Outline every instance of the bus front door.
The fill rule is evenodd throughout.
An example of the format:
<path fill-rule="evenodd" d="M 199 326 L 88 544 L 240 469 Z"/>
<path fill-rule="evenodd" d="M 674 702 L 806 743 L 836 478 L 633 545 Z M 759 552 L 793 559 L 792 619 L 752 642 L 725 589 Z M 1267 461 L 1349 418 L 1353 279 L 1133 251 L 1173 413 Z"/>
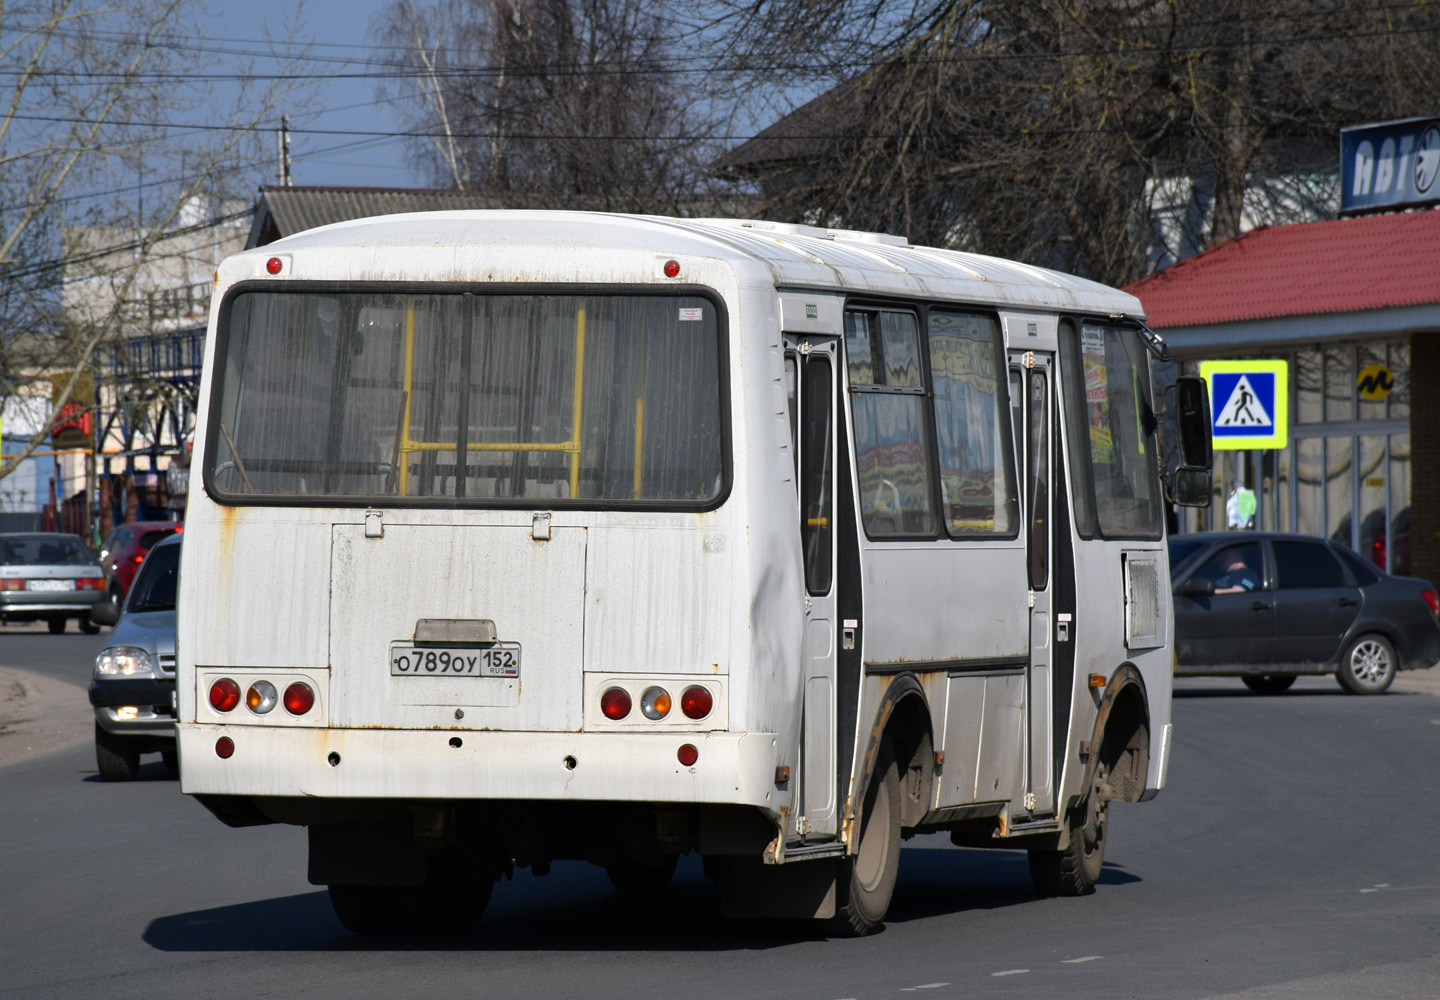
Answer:
<path fill-rule="evenodd" d="M 1024 520 L 1030 594 L 1030 658 L 1026 683 L 1027 761 L 1023 806 L 1034 816 L 1055 813 L 1055 792 L 1052 777 L 1054 758 L 1052 743 L 1053 657 L 1052 636 L 1054 632 L 1051 577 L 1054 441 L 1052 354 L 1036 352 L 1011 353 L 1011 403 L 1019 469 L 1023 470 Z"/>
<path fill-rule="evenodd" d="M 836 378 L 836 341 L 826 337 L 787 337 L 786 374 L 790 406 L 792 441 L 795 447 L 799 520 L 805 588 L 805 627 L 803 643 L 803 707 L 799 813 L 795 831 L 808 840 L 831 840 L 838 832 L 836 737 L 837 639 L 842 630 L 836 620 L 835 540 Z"/>

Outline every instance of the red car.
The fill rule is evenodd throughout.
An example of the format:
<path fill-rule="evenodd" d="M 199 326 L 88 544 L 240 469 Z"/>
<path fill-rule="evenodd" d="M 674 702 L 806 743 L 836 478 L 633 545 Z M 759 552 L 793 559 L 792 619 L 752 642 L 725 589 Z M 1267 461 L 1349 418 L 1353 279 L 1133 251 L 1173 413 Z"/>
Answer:
<path fill-rule="evenodd" d="M 183 523 L 174 521 L 149 521 L 118 525 L 101 545 L 100 562 L 108 581 L 107 588 L 111 601 L 118 607 L 123 601 L 135 576 L 149 551 L 154 545 L 174 533 L 183 531 Z"/>

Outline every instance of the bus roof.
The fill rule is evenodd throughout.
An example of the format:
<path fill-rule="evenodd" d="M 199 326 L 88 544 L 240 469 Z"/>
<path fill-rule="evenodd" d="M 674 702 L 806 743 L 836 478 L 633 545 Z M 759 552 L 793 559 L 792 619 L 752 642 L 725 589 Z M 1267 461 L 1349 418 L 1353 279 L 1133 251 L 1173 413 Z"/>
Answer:
<path fill-rule="evenodd" d="M 413 268 L 427 268 L 425 258 L 444 259 L 451 280 L 554 281 L 553 275 L 515 273 L 529 251 L 564 248 L 569 252 L 591 250 L 583 281 L 605 281 L 606 251 L 643 251 L 677 257 L 688 255 L 756 263 L 768 269 L 776 287 L 978 302 L 1019 309 L 1068 310 L 1104 315 L 1143 316 L 1140 300 L 1117 289 L 1067 274 L 984 255 L 909 245 L 903 237 L 743 219 L 690 219 L 584 212 L 513 210 L 410 213 L 351 220 L 309 230 L 247 252 L 242 256 L 263 258 L 289 250 L 360 250 L 366 274 L 377 280 L 420 280 Z M 478 260 L 468 268 L 456 250 L 503 246 L 503 259 Z M 405 250 L 404 254 L 385 254 L 386 249 Z"/>

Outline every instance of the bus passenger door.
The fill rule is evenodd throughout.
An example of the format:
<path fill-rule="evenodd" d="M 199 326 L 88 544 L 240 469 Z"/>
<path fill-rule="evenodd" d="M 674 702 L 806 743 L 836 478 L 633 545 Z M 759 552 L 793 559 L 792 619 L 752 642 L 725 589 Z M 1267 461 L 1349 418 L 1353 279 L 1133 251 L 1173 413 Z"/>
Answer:
<path fill-rule="evenodd" d="M 837 641 L 835 561 L 834 499 L 836 435 L 835 431 L 836 341 L 827 337 L 787 337 L 785 366 L 797 468 L 798 512 L 806 593 L 803 651 L 803 714 L 797 831 L 809 840 L 829 840 L 837 834 L 836 687 Z"/>
<path fill-rule="evenodd" d="M 1011 353 L 1011 405 L 1017 452 L 1017 468 L 1022 469 L 1023 510 L 1030 595 L 1030 656 L 1026 686 L 1027 726 L 1025 807 L 1034 815 L 1054 813 L 1052 723 L 1053 676 L 1051 559 L 1052 551 L 1053 388 L 1051 354 L 1033 352 Z"/>

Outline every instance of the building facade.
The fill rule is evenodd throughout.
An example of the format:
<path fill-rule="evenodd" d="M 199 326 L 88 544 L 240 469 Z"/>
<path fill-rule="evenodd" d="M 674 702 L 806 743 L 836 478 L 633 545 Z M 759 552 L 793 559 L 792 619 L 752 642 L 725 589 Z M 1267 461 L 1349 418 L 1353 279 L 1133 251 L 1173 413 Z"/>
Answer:
<path fill-rule="evenodd" d="M 1428 210 L 1257 229 L 1129 286 L 1145 305 L 1150 324 L 1167 339 L 1184 373 L 1197 373 L 1201 360 L 1282 359 L 1288 362 L 1288 433 L 1281 449 L 1216 451 L 1211 508 L 1182 511 L 1181 530 L 1218 530 L 1238 526 L 1324 536 L 1350 546 L 1379 566 L 1395 573 L 1440 579 L 1440 510 L 1433 487 L 1440 484 L 1440 453 L 1434 434 L 1440 388 L 1440 268 L 1440 211 Z M 1254 492 L 1255 513 L 1239 517 L 1230 499 L 1246 488 Z"/>

